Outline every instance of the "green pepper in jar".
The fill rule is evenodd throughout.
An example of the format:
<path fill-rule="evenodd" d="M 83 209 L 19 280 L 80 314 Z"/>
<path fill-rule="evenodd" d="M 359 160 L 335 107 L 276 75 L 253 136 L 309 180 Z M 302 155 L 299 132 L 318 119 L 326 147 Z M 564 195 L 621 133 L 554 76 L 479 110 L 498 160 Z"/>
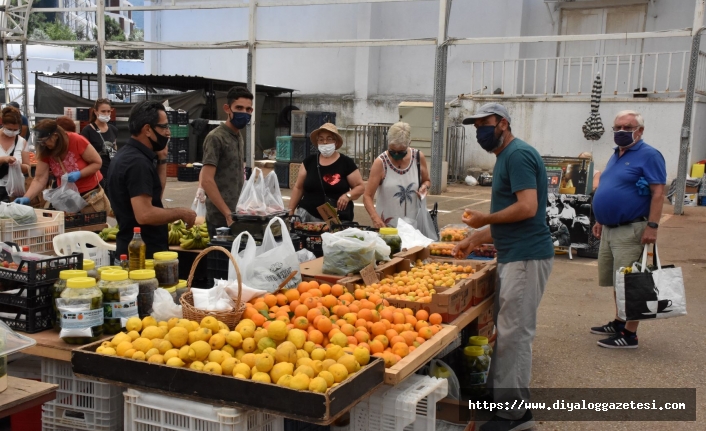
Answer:
<path fill-rule="evenodd" d="M 78 277 L 67 280 L 67 286 L 56 301 L 61 321 L 60 338 L 69 344 L 86 344 L 97 340 L 103 335 L 103 312 L 102 293 L 96 286 L 95 279 L 86 277 Z"/>

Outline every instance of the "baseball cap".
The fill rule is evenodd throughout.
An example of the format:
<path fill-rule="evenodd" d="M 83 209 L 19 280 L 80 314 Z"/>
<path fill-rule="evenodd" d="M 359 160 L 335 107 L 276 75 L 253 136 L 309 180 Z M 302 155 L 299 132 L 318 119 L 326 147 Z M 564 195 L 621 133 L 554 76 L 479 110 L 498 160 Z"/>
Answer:
<path fill-rule="evenodd" d="M 509 114 L 507 110 L 503 105 L 496 103 L 489 103 L 482 106 L 477 110 L 475 114 L 471 116 L 464 119 L 462 123 L 465 125 L 472 124 L 474 123 L 476 119 L 483 118 L 493 115 L 498 115 L 506 119 L 510 124 L 511 119 Z"/>

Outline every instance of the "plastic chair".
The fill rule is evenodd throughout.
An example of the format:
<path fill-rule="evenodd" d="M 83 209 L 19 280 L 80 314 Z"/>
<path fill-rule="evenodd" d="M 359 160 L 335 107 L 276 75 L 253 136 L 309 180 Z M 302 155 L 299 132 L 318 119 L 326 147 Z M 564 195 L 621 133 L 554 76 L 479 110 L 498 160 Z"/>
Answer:
<path fill-rule="evenodd" d="M 57 235 L 53 240 L 53 244 L 54 252 L 59 256 L 69 255 L 75 252 L 79 252 L 83 253 L 85 259 L 90 259 L 95 261 L 96 267 L 107 266 L 114 264 L 110 259 L 110 251 L 116 251 L 116 245 L 104 242 L 96 233 L 85 231 L 78 231 Z"/>

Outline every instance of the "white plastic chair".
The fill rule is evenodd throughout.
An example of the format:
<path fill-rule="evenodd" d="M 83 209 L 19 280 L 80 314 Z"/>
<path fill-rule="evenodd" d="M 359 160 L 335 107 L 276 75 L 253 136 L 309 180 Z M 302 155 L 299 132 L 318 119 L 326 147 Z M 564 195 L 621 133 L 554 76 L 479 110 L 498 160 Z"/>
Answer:
<path fill-rule="evenodd" d="M 59 256 L 69 255 L 75 252 L 79 252 L 83 253 L 85 259 L 89 259 L 94 260 L 96 267 L 109 266 L 113 264 L 110 260 L 110 256 L 109 251 L 116 251 L 116 245 L 104 242 L 96 233 L 85 231 L 77 231 L 58 235 L 53 240 L 53 246 L 55 254 Z M 89 249 L 88 245 L 92 246 Z"/>

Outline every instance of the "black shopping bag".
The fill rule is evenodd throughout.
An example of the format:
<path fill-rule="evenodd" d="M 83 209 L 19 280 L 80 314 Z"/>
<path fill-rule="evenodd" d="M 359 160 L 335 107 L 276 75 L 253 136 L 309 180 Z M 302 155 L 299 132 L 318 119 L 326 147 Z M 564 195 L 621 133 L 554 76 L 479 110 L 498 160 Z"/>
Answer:
<path fill-rule="evenodd" d="M 647 307 L 648 301 L 657 301 L 658 297 L 653 276 L 651 272 L 638 272 L 636 273 L 629 273 L 624 275 L 625 287 L 625 311 L 627 320 L 641 320 L 655 318 L 656 314 Z"/>

